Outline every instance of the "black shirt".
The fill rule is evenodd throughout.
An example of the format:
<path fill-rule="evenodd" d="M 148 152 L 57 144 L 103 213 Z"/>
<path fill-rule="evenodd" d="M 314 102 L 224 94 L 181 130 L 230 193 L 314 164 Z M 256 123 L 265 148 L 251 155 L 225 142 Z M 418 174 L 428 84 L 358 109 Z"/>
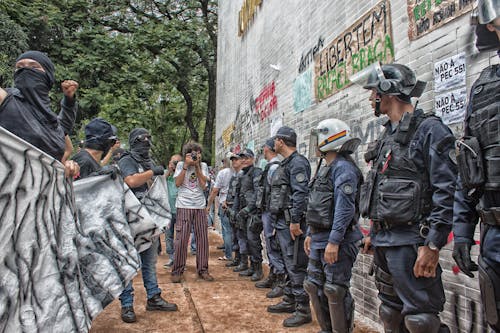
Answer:
<path fill-rule="evenodd" d="M 80 167 L 80 173 L 77 179 L 77 180 L 80 179 L 88 177 L 91 174 L 99 170 L 101 167 L 99 163 L 95 161 L 95 159 L 84 149 L 82 149 L 82 150 L 73 156 L 72 160 L 76 162 L 77 162 Z"/>
<path fill-rule="evenodd" d="M 124 179 L 128 176 L 143 172 L 149 170 L 143 168 L 140 164 L 131 157 L 131 155 L 125 155 L 120 159 L 118 163 L 122 175 Z M 140 200 L 145 194 L 148 190 L 147 183 L 142 185 L 131 189 Z"/>

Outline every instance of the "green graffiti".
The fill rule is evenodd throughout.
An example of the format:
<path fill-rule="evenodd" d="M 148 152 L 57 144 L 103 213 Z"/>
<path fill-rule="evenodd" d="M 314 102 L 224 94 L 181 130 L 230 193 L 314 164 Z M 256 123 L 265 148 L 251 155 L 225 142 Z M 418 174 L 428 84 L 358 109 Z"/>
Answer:
<path fill-rule="evenodd" d="M 379 61 L 383 63 L 387 63 L 388 57 L 390 52 L 390 58 L 393 59 L 394 57 L 394 46 L 391 37 L 387 34 L 382 42 L 380 38 L 376 40 L 372 47 L 370 44 L 368 47 L 362 48 L 356 53 L 352 54 L 352 73 L 355 73 L 361 70 L 370 65 L 375 61 Z"/>
<path fill-rule="evenodd" d="M 421 3 L 417 5 L 416 5 L 413 11 L 414 16 L 415 20 L 419 20 L 419 19 L 424 17 L 428 11 L 430 11 L 432 7 L 432 0 L 425 0 Z M 435 0 L 435 5 L 439 5 L 440 4 L 442 0 Z"/>
<path fill-rule="evenodd" d="M 349 84 L 348 74 L 346 68 L 346 63 L 343 61 L 338 64 L 336 68 L 330 70 L 323 75 L 318 77 L 317 86 L 317 96 L 320 100 L 330 95 L 333 91 L 342 89 L 344 87 Z"/>

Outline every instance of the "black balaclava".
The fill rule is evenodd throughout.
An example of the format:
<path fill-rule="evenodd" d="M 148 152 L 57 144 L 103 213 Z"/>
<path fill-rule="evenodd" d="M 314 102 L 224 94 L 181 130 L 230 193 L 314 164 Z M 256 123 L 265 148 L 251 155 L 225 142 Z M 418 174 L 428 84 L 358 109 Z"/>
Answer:
<path fill-rule="evenodd" d="M 149 131 L 143 128 L 136 128 L 131 131 L 129 135 L 129 139 L 130 153 L 134 159 L 144 167 L 149 169 L 152 162 L 150 156 L 151 142 L 150 140 L 144 141 L 139 140 L 138 137 L 141 135 L 149 135 Z"/>
<path fill-rule="evenodd" d="M 37 51 L 27 51 L 21 55 L 16 59 L 16 63 L 23 59 L 31 59 L 37 61 L 42 66 L 45 71 L 45 73 L 29 68 L 20 68 L 15 71 L 14 78 L 15 87 L 20 90 L 24 98 L 38 110 L 42 113 L 45 118 L 51 122 L 55 122 L 57 120 L 50 107 L 50 103 L 49 92 L 55 81 L 54 75 L 55 69 L 53 64 L 49 58 L 44 53 Z"/>

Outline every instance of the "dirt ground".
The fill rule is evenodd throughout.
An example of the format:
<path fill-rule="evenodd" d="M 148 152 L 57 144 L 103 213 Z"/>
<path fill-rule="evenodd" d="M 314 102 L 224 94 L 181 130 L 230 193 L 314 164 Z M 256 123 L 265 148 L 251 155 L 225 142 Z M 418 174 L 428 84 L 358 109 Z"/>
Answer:
<path fill-rule="evenodd" d="M 289 332 L 293 333 L 318 332 L 320 328 L 315 320 L 310 324 L 297 328 L 284 328 L 281 323 L 290 314 L 271 314 L 266 311 L 266 306 L 277 303 L 280 299 L 269 299 L 264 296 L 270 289 L 257 289 L 248 278 L 242 278 L 223 265 L 227 262 L 216 259 L 224 254 L 215 248 L 223 242 L 220 236 L 216 231 L 209 231 L 210 251 L 209 271 L 215 278 L 215 282 L 206 282 L 197 278 L 195 256 L 189 255 L 183 282 L 178 284 L 170 283 L 170 269 L 165 269 L 162 265 L 169 260 L 164 253 L 158 257 L 157 270 L 158 282 L 164 298 L 179 305 L 179 312 L 159 312 L 145 311 L 145 305 L 146 297 L 140 274 L 134 279 L 135 299 L 134 307 L 138 321 L 132 324 L 123 323 L 120 317 L 120 303 L 118 299 L 108 306 L 94 321 L 90 333 L 121 332 L 125 333 L 154 332 L 216 333 L 227 332 Z M 371 333 L 377 331 L 357 323 L 354 333 Z"/>

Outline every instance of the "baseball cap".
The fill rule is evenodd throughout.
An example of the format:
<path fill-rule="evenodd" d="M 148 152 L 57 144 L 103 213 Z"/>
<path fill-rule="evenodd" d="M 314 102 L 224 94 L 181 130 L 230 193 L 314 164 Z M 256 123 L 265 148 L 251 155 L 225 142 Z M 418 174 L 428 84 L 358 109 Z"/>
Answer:
<path fill-rule="evenodd" d="M 226 153 L 225 158 L 226 159 L 232 160 L 233 159 L 239 159 L 239 156 L 230 151 Z"/>
<path fill-rule="evenodd" d="M 274 137 L 270 137 L 272 138 L 267 139 L 264 144 L 264 146 L 266 146 L 272 150 L 273 152 L 274 150 Z"/>
<path fill-rule="evenodd" d="M 297 139 L 297 135 L 295 131 L 291 128 L 287 126 L 282 126 L 284 127 L 279 128 L 275 136 L 275 138 L 276 138 L 287 139 L 285 140 L 292 142 L 290 143 L 296 144 Z"/>
<path fill-rule="evenodd" d="M 86 142 L 97 140 L 116 139 L 116 136 L 113 130 L 112 125 L 105 120 L 101 118 L 93 118 L 85 127 L 85 136 Z"/>
<path fill-rule="evenodd" d="M 245 148 L 245 149 L 241 151 L 238 155 L 241 157 L 247 157 L 254 158 L 255 156 L 252 150 L 247 148 Z"/>

